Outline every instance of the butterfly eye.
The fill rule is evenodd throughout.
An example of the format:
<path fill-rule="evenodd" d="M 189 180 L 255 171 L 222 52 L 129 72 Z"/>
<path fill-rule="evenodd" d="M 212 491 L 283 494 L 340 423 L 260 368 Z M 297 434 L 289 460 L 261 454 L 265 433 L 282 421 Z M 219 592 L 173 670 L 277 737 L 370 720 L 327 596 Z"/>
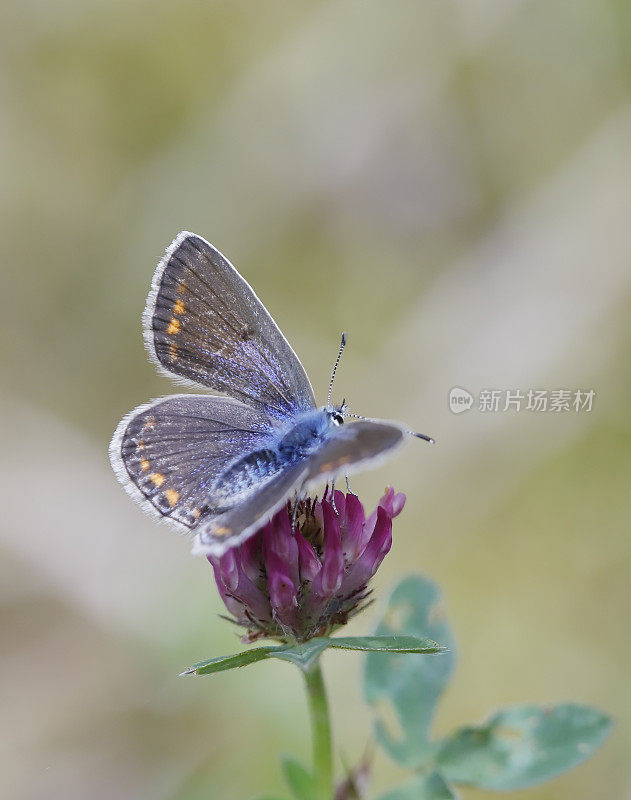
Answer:
<path fill-rule="evenodd" d="M 332 420 L 333 424 L 338 425 L 338 426 L 343 424 L 343 417 L 341 413 L 337 412 L 332 415 Z"/>

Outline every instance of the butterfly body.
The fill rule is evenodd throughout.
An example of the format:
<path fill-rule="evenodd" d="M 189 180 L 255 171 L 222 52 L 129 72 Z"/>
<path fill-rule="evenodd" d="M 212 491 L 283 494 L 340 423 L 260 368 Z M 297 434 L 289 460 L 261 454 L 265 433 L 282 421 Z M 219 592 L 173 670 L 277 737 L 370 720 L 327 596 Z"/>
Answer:
<path fill-rule="evenodd" d="M 249 537 L 295 493 L 370 465 L 398 448 L 410 433 L 397 422 L 366 420 L 344 424 L 345 405 L 317 407 L 311 385 L 301 363 L 253 290 L 224 256 L 203 238 L 184 231 L 174 240 L 156 270 L 143 319 L 144 338 L 150 356 L 162 372 L 196 387 L 222 392 L 231 396 L 188 394 L 172 395 L 141 406 L 120 421 L 109 448 L 114 472 L 130 495 L 146 510 L 182 529 L 195 531 L 197 552 L 219 555 Z"/>
<path fill-rule="evenodd" d="M 209 490 L 209 502 L 214 508 L 226 511 L 254 493 L 288 467 L 293 466 L 307 459 L 317 451 L 340 423 L 336 420 L 341 417 L 341 409 L 330 409 L 322 408 L 311 412 L 302 413 L 286 428 L 280 430 L 267 446 L 238 457 L 216 478 Z"/>

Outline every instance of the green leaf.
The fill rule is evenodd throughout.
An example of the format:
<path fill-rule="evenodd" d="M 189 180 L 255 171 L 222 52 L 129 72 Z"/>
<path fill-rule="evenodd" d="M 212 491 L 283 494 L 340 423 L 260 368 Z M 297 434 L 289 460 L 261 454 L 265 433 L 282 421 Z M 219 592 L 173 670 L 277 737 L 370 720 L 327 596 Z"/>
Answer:
<path fill-rule="evenodd" d="M 368 651 L 384 651 L 392 653 L 435 653 L 442 652 L 444 648 L 432 640 L 410 636 L 396 636 L 341 637 L 335 638 L 318 637 L 298 645 L 264 646 L 227 656 L 216 657 L 193 665 L 180 675 L 196 674 L 204 675 L 244 666 L 269 658 L 275 658 L 293 663 L 306 671 L 326 648 Z"/>
<path fill-rule="evenodd" d="M 316 785 L 312 776 L 304 766 L 297 760 L 291 756 L 288 756 L 283 759 L 282 764 L 283 771 L 286 781 L 292 792 L 296 800 L 317 800 L 316 789 Z"/>
<path fill-rule="evenodd" d="M 430 774 L 416 777 L 407 785 L 393 790 L 382 796 L 379 800 L 456 800 L 457 795 L 438 772 L 435 772 Z"/>
<path fill-rule="evenodd" d="M 270 651 L 276 649 L 272 646 L 264 646 L 255 648 L 238 653 L 226 656 L 221 656 L 197 663 L 185 670 L 181 675 L 195 674 L 199 675 L 212 674 L 218 672 L 245 666 L 268 658 Z"/>
<path fill-rule="evenodd" d="M 549 707 L 525 706 L 501 710 L 482 726 L 462 728 L 443 741 L 437 754 L 439 768 L 449 780 L 492 790 L 506 790 L 522 788 L 550 779 L 575 766 L 590 756 L 603 741 L 611 730 L 612 724 L 608 716 L 591 707 L 574 704 L 564 704 Z"/>
<path fill-rule="evenodd" d="M 330 646 L 335 648 L 366 651 L 398 653 L 418 653 L 431 654 L 447 652 L 447 648 L 430 639 L 407 635 L 375 635 L 360 637 L 337 637 L 330 640 Z"/>
<path fill-rule="evenodd" d="M 379 635 L 389 637 L 408 635 L 428 637 L 448 647 L 450 651 L 431 656 L 411 655 L 403 659 L 387 654 L 369 654 L 366 660 L 365 679 L 365 696 L 368 703 L 376 705 L 381 717 L 376 724 L 376 738 L 391 757 L 408 768 L 417 769 L 429 760 L 435 749 L 430 739 L 430 729 L 438 700 L 452 673 L 455 661 L 453 638 L 442 608 L 442 596 L 437 586 L 428 578 L 412 576 L 401 581 L 391 594 L 386 611 L 376 631 Z"/>

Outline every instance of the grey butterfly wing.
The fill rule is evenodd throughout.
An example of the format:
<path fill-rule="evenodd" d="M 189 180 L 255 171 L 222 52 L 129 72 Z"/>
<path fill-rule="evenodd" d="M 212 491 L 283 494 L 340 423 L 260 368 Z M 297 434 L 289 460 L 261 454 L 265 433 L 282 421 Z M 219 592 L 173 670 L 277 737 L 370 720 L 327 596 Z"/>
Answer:
<path fill-rule="evenodd" d="M 341 475 L 348 474 L 375 465 L 390 455 L 403 444 L 409 435 L 405 428 L 395 422 L 375 420 L 364 420 L 342 425 L 332 429 L 329 437 L 316 452 L 309 457 L 307 463 L 307 473 L 304 480 L 305 489 Z"/>
<path fill-rule="evenodd" d="M 194 552 L 209 555 L 220 556 L 227 550 L 239 544 L 252 535 L 272 517 L 303 484 L 307 473 L 306 463 L 302 461 L 288 466 L 274 478 L 265 484 L 256 492 L 227 511 L 211 518 L 204 518 L 198 527 Z"/>
<path fill-rule="evenodd" d="M 249 285 L 224 256 L 203 238 L 188 232 L 181 232 L 167 250 L 155 273 L 143 320 L 145 341 L 150 354 L 160 368 L 175 377 L 224 393 L 280 419 L 286 418 L 315 407 L 313 391 L 301 363 L 270 315 Z"/>
<path fill-rule="evenodd" d="M 186 394 L 166 397 L 138 408 L 122 420 L 115 433 L 110 446 L 110 458 L 116 475 L 130 495 L 145 509 L 160 517 L 190 529 L 196 527 L 201 519 L 214 513 L 210 488 L 214 479 L 239 455 L 264 447 L 274 438 L 273 423 L 265 413 L 231 398 Z"/>

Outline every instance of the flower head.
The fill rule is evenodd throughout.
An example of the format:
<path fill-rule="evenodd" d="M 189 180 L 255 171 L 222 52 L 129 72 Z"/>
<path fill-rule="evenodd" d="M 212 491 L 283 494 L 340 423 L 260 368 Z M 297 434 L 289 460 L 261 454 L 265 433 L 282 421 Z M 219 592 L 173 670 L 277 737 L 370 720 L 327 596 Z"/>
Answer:
<path fill-rule="evenodd" d="M 354 494 L 335 491 L 334 496 L 326 493 L 323 499 L 300 500 L 296 509 L 289 503 L 252 537 L 219 557 L 207 557 L 213 567 L 218 588 L 226 607 L 236 622 L 247 630 L 244 638 L 249 641 L 262 637 L 301 642 L 317 636 L 327 635 L 341 625 L 363 607 L 369 594 L 368 584 L 392 545 L 392 519 L 402 511 L 406 497 L 389 486 L 373 513 L 366 516 L 362 504 Z"/>

